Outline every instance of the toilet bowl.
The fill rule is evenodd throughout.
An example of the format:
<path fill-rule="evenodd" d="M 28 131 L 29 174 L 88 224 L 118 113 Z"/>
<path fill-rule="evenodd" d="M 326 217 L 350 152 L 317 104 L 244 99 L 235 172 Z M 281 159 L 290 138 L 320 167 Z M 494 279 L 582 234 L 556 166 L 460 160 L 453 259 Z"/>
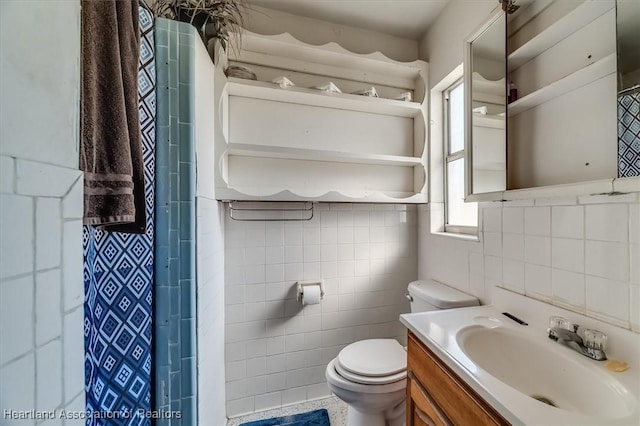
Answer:
<path fill-rule="evenodd" d="M 348 405 L 347 426 L 401 426 L 405 424 L 406 407 L 405 403 L 406 391 L 406 350 L 394 339 L 368 339 L 352 343 L 345 347 L 327 366 L 325 374 L 329 389 Z M 407 297 L 411 302 L 411 312 L 417 312 L 479 305 L 478 299 L 435 281 L 427 280 L 413 282 L 409 285 Z"/>
<path fill-rule="evenodd" d="M 400 426 L 404 424 L 406 383 L 406 350 L 394 339 L 369 339 L 356 342 L 344 348 L 335 359 L 330 362 L 326 369 L 326 377 L 329 388 L 335 395 L 348 404 L 347 422 L 348 426 Z"/>

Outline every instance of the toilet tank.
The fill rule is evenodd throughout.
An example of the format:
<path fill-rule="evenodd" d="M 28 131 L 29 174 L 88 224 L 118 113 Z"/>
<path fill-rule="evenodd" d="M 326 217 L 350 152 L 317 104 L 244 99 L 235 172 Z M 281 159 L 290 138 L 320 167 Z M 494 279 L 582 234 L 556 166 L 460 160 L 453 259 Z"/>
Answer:
<path fill-rule="evenodd" d="M 480 305 L 479 300 L 475 297 L 443 284 L 434 280 L 418 280 L 410 283 L 408 287 L 408 297 L 410 301 L 411 308 L 411 312 L 420 312 L 444 309 L 475 306 Z"/>

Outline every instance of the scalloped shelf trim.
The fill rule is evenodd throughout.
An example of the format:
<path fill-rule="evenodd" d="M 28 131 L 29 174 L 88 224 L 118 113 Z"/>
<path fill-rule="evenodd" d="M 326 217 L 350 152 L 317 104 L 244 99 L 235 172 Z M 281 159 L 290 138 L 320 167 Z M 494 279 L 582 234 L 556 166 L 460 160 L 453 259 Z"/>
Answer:
<path fill-rule="evenodd" d="M 428 199 L 427 195 L 422 193 L 399 193 L 391 194 L 378 191 L 346 191 L 340 192 L 335 190 L 323 191 L 319 191 L 315 193 L 301 194 L 291 190 L 284 190 L 269 192 L 264 189 L 256 191 L 257 188 L 246 187 L 238 188 L 230 187 L 228 188 L 217 188 L 216 193 L 216 198 L 225 201 L 234 200 L 245 201 L 300 201 L 323 202 L 364 202 L 387 203 L 427 203 Z"/>
<path fill-rule="evenodd" d="M 319 52 L 324 52 L 338 56 L 339 55 L 347 56 L 351 58 L 355 57 L 366 60 L 380 62 L 392 65 L 419 70 L 423 68 L 427 63 L 421 60 L 410 61 L 404 62 L 395 60 L 378 51 L 367 53 L 361 53 L 352 51 L 347 49 L 336 42 L 329 42 L 325 44 L 313 44 L 305 42 L 297 38 L 288 32 L 271 35 L 266 35 L 244 30 L 241 36 L 241 50 L 245 49 L 265 53 L 263 52 L 273 50 L 273 46 L 280 45 L 279 47 L 287 46 L 289 48 Z M 256 50 L 251 50 L 256 48 L 256 44 L 262 48 Z M 315 60 L 311 62 L 325 63 L 326 62 Z M 245 41 L 249 41 L 249 46 L 245 46 Z M 283 55 L 281 56 L 294 57 L 296 56 Z"/>

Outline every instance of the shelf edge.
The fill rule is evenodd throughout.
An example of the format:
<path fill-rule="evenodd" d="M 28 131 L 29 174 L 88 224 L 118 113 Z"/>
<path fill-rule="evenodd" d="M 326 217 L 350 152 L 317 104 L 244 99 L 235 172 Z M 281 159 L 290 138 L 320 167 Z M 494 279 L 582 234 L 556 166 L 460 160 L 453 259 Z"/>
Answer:
<path fill-rule="evenodd" d="M 255 81 L 230 78 L 227 83 L 226 89 L 229 96 L 239 96 L 248 98 L 290 103 L 378 114 L 395 116 L 407 118 L 415 118 L 421 114 L 421 103 L 411 102 L 382 98 L 374 98 L 365 96 L 343 93 L 334 93 L 305 88 L 295 87 L 283 89 L 273 83 Z"/>
<path fill-rule="evenodd" d="M 421 157 L 400 156 L 381 154 L 361 154 L 349 152 L 322 150 L 276 146 L 269 146 L 252 144 L 236 143 L 228 143 L 228 153 L 231 155 L 268 158 L 275 158 L 299 160 L 335 162 L 378 165 L 415 166 L 423 165 Z"/>
<path fill-rule="evenodd" d="M 595 62 L 545 86 L 507 105 L 507 113 L 508 117 L 512 117 L 556 98 L 594 82 L 612 73 L 616 73 L 616 54 L 613 53 Z"/>

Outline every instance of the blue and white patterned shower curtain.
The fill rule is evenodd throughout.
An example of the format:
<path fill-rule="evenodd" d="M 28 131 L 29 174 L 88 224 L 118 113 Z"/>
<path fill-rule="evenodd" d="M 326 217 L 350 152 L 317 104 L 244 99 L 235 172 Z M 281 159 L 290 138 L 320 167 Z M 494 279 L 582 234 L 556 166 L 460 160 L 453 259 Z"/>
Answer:
<path fill-rule="evenodd" d="M 83 233 L 85 305 L 84 333 L 85 337 L 85 384 L 87 412 L 95 414 L 87 417 L 87 426 L 149 425 L 152 353 L 151 347 L 152 331 L 152 289 L 154 264 L 155 174 L 155 121 L 156 117 L 154 19 L 150 11 L 141 6 L 139 15 L 141 36 L 140 47 L 140 62 L 138 75 L 139 111 L 142 133 L 146 206 L 146 233 L 138 235 L 104 231 L 85 225 Z"/>
<path fill-rule="evenodd" d="M 618 176 L 623 177 L 640 176 L 640 89 L 633 92 L 618 95 Z"/>

